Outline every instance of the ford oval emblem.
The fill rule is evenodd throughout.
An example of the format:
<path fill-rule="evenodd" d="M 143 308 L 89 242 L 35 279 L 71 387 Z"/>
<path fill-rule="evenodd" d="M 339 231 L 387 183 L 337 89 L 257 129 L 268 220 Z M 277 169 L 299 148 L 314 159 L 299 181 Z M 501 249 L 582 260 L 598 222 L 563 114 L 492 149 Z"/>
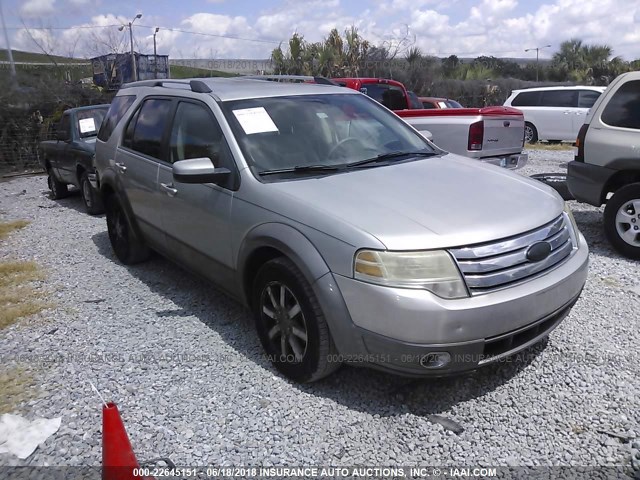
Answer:
<path fill-rule="evenodd" d="M 529 247 L 526 252 L 526 257 L 529 261 L 534 262 L 538 262 L 543 260 L 547 258 L 550 254 L 552 250 L 551 246 L 548 242 L 542 241 L 534 244 Z"/>

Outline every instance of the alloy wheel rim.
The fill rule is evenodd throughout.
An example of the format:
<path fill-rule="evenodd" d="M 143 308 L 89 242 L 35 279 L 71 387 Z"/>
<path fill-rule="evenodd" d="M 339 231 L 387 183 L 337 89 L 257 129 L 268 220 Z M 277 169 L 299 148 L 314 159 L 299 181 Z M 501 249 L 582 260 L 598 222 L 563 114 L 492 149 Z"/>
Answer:
<path fill-rule="evenodd" d="M 527 126 L 525 128 L 525 139 L 527 143 L 530 143 L 533 137 L 533 131 L 531 127 Z"/>
<path fill-rule="evenodd" d="M 621 239 L 626 243 L 636 248 L 640 248 L 640 199 L 636 199 L 624 203 L 618 210 L 615 220 L 616 231 Z"/>
<path fill-rule="evenodd" d="M 305 355 L 308 345 L 308 332 L 304 315 L 299 301 L 290 289 L 281 282 L 275 281 L 267 284 L 262 291 L 260 303 L 260 311 L 267 328 L 267 335 L 269 341 L 279 353 L 282 360 L 301 362 Z"/>

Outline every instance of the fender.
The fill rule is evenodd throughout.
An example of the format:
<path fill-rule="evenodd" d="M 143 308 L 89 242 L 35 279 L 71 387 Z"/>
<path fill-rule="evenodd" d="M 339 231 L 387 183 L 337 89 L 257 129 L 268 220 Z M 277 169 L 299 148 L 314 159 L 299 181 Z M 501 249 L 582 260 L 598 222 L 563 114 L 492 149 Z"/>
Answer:
<path fill-rule="evenodd" d="M 280 223 L 266 223 L 258 226 L 249 231 L 239 248 L 237 259 L 238 271 L 241 275 L 245 300 L 248 305 L 247 275 L 252 273 L 247 271 L 252 255 L 262 247 L 269 247 L 277 250 L 288 257 L 300 270 L 311 285 L 318 279 L 330 271 L 324 259 L 308 238 L 292 226 Z"/>
<path fill-rule="evenodd" d="M 121 180 L 115 171 L 108 167 L 99 178 L 100 192 L 102 198 L 106 199 L 105 193 L 109 190 L 111 190 L 125 211 L 131 227 L 134 229 L 135 234 L 141 238 L 144 238 L 136 222 L 130 202 L 124 193 L 124 189 Z"/>

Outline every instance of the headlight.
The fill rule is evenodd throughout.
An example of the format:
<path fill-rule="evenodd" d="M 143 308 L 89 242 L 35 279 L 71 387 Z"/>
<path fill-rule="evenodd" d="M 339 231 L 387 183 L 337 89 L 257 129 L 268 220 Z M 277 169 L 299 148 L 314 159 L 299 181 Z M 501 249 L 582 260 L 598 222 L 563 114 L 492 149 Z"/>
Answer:
<path fill-rule="evenodd" d="M 570 208 L 566 202 L 564 204 L 564 211 L 570 222 L 572 229 L 572 234 L 574 241 L 575 248 L 578 248 L 579 231 L 574 217 Z"/>
<path fill-rule="evenodd" d="M 468 293 L 459 271 L 453 260 L 447 252 L 442 250 L 434 251 L 399 252 L 361 250 L 356 254 L 354 264 L 354 277 L 359 280 L 380 285 L 404 288 L 425 289 L 441 297 L 449 299 L 468 297 Z"/>

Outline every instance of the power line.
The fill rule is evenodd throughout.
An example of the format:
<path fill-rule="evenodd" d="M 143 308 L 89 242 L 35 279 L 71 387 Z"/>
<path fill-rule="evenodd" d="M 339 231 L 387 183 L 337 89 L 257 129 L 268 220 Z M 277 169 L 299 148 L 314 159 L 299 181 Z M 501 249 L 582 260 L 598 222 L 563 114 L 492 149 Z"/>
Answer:
<path fill-rule="evenodd" d="M 23 30 L 21 29 L 28 30 L 63 30 L 86 29 L 106 28 L 113 27 L 119 27 L 119 24 L 112 25 L 98 25 L 82 26 L 60 27 L 33 27 L 29 26 L 11 27 L 7 27 L 7 30 Z"/>
<path fill-rule="evenodd" d="M 176 28 L 158 27 L 162 30 L 204 36 L 230 39 L 246 41 L 261 43 L 278 44 L 282 43 L 281 41 L 262 39 L 256 39 L 246 38 L 228 35 L 206 33 L 202 32 L 198 32 L 185 30 Z M 155 26 L 140 25 L 136 25 L 137 27 L 155 29 Z"/>
<path fill-rule="evenodd" d="M 261 43 L 274 44 L 278 44 L 283 43 L 280 41 L 255 38 L 247 38 L 230 35 L 216 34 L 192 31 L 182 29 L 159 26 L 160 30 L 196 35 L 211 37 L 237 40 Z M 63 30 L 86 29 L 100 29 L 112 27 L 120 27 L 120 24 L 114 24 L 112 25 L 99 25 L 60 27 L 31 27 L 27 26 L 15 27 L 7 27 L 7 30 L 19 30 L 23 29 L 32 30 Z M 139 25 L 133 25 L 137 28 L 144 28 L 155 29 L 156 26 Z"/>

